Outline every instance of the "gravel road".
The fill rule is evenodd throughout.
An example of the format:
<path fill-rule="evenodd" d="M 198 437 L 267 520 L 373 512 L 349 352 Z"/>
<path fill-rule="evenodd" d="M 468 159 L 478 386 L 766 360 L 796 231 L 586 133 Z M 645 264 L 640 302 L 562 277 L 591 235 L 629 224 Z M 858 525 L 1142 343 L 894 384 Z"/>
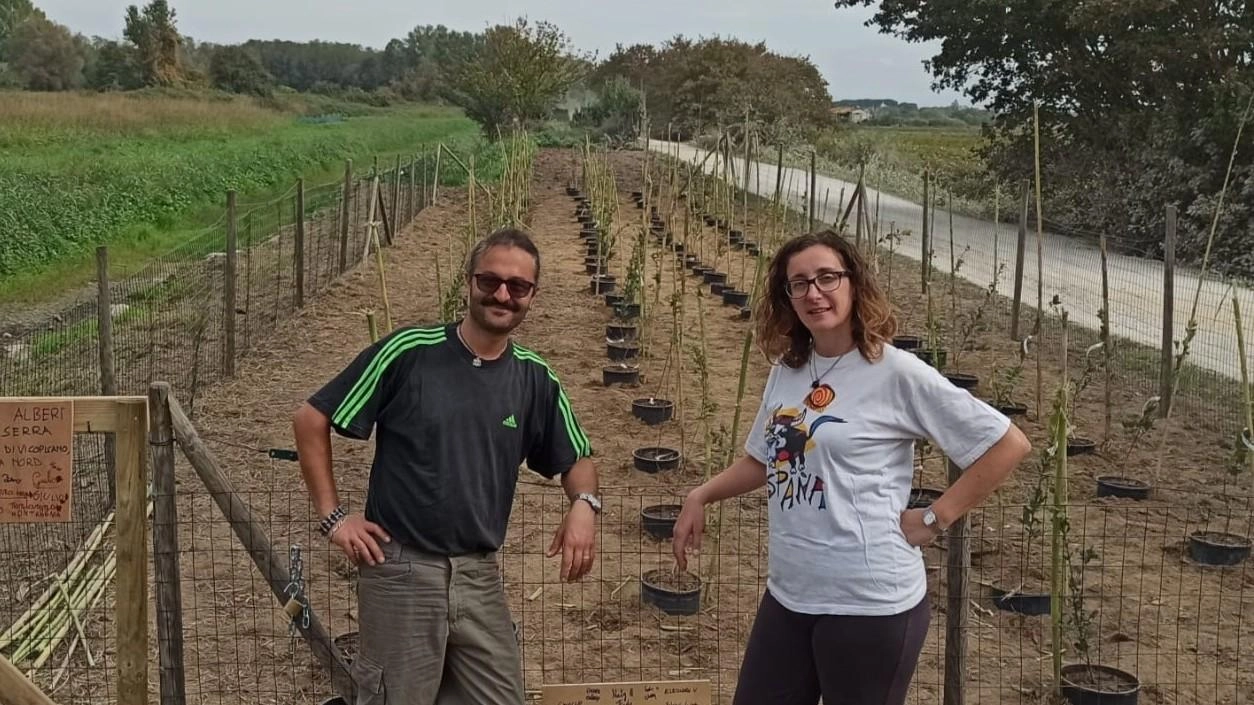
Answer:
<path fill-rule="evenodd" d="M 1198 308 L 1198 329 L 1191 346 L 1189 362 L 1235 380 L 1239 379 L 1236 332 L 1231 303 L 1234 292 L 1239 298 L 1246 331 L 1247 361 L 1254 371 L 1254 290 L 1206 278 L 1202 282 Z M 1162 347 L 1163 265 L 1158 261 L 1111 253 L 1109 259 L 1112 335 L 1156 348 Z M 1100 328 L 1101 288 L 1100 254 L 1097 245 L 1046 231 L 1043 239 L 1044 301 L 1058 294 L 1073 323 L 1094 330 Z M 954 248 L 963 260 L 959 275 L 982 287 L 991 283 L 997 262 L 1005 266 L 999 290 L 1010 292 L 1013 273 L 1016 227 L 954 214 Z M 868 202 L 873 209 L 878 197 L 880 220 L 911 231 L 897 246 L 900 253 L 918 261 L 922 259 L 920 236 L 922 205 L 868 188 Z M 1175 274 L 1174 339 L 1182 341 L 1198 285 L 1197 271 L 1178 267 Z M 819 174 L 815 182 L 820 220 L 831 223 L 840 217 L 837 201 L 842 187 L 847 195 L 853 193 L 853 183 Z M 1038 277 L 1035 233 L 1030 231 L 1026 242 L 1023 289 L 1024 311 L 1030 311 L 1035 303 Z M 936 272 L 949 271 L 949 215 L 943 210 L 936 215 L 933 248 Z M 804 206 L 809 179 L 806 169 L 785 168 L 783 178 L 785 196 L 797 209 Z M 760 195 L 773 195 L 777 165 L 754 161 L 750 175 L 750 188 Z M 649 149 L 699 164 L 707 151 L 678 143 L 651 140 Z M 742 174 L 744 159 L 734 159 L 734 168 Z M 830 194 L 827 210 L 822 207 L 825 194 Z M 713 157 L 706 164 L 706 171 L 713 169 Z M 1030 325 L 1031 316 L 1022 318 Z"/>

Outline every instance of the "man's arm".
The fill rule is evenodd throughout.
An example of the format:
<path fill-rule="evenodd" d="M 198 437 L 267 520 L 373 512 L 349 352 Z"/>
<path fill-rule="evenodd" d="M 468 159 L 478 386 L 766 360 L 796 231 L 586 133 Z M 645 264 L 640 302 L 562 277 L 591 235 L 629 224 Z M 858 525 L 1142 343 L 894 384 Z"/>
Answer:
<path fill-rule="evenodd" d="M 331 428 L 329 419 L 306 401 L 296 412 L 293 419 L 293 430 L 302 476 L 310 494 L 317 517 L 328 516 L 339 504 L 338 496 L 331 464 L 332 453 L 330 435 Z"/>
<path fill-rule="evenodd" d="M 562 485 L 569 499 L 574 502 L 579 495 L 584 493 L 598 495 L 599 489 L 598 478 L 593 464 L 590 458 L 585 457 L 579 459 L 561 478 Z"/>
<path fill-rule="evenodd" d="M 561 481 L 571 505 L 556 533 L 547 553 L 549 557 L 562 553 L 561 579 L 574 582 L 590 571 L 595 559 L 595 541 L 597 512 L 589 502 L 576 498 L 583 493 L 598 495 L 598 482 L 595 468 L 590 458 L 582 457 L 563 475 Z"/>
<path fill-rule="evenodd" d="M 293 431 L 302 475 L 311 497 L 318 518 L 328 517 L 340 505 L 331 463 L 332 455 L 330 436 L 331 424 L 326 415 L 307 402 L 296 411 L 293 420 Z M 344 517 L 331 531 L 329 540 L 342 549 L 348 558 L 356 563 L 364 561 L 372 565 L 383 562 L 384 558 L 376 540 L 390 541 L 390 537 L 377 525 L 366 520 L 363 515 L 354 514 Z"/>

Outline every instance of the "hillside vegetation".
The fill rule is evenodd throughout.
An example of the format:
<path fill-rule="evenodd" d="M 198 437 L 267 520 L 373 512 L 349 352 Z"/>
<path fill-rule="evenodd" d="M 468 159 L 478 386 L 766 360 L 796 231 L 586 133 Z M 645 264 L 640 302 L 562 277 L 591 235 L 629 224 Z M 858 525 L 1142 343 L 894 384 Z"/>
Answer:
<path fill-rule="evenodd" d="M 319 107 L 294 98 L 285 106 L 250 98 L 186 93 L 72 94 L 14 93 L 0 96 L 0 220 L 6 236 L 0 243 L 0 289 L 10 295 L 39 281 L 86 272 L 96 244 L 115 244 L 120 261 L 173 246 L 187 233 L 220 219 L 227 189 L 236 189 L 242 200 L 261 201 L 268 195 L 288 190 L 302 174 L 313 184 L 341 178 L 344 158 L 352 158 L 368 169 L 371 157 L 413 152 L 443 140 L 464 151 L 479 141 L 477 127 L 457 110 L 435 107 L 357 108 L 355 117 L 332 114 L 314 117 L 304 114 Z M 490 169 L 491 158 L 478 160 Z"/>

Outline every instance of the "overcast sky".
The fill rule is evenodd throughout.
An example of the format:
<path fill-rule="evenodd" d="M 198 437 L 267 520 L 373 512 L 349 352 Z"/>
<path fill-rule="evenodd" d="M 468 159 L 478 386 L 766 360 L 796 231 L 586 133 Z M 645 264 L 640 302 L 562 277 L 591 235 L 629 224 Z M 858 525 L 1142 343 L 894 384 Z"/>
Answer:
<path fill-rule="evenodd" d="M 381 48 L 390 40 L 421 24 L 443 24 L 453 29 L 478 31 L 491 24 L 509 23 L 520 14 L 557 24 L 580 49 L 608 57 L 617 42 L 658 44 L 678 34 L 691 37 L 719 35 L 749 41 L 764 41 L 773 51 L 790 55 L 809 55 L 827 80 L 834 98 L 890 98 L 936 106 L 964 99 L 954 92 L 934 93 L 921 61 L 937 49 L 929 44 L 910 44 L 863 26 L 871 9 L 836 10 L 830 2 L 815 0 L 553 0 L 532 0 L 519 4 L 493 0 L 228 0 L 172 0 L 180 31 L 200 41 L 234 44 L 251 38 L 343 41 Z M 120 38 L 125 7 L 143 0 L 34 0 L 52 19 L 86 35 Z"/>

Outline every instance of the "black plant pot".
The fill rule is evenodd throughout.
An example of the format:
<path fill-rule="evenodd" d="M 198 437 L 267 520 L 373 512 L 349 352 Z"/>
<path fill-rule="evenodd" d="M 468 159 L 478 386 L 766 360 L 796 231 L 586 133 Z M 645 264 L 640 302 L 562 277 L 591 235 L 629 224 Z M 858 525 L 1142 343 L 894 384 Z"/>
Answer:
<path fill-rule="evenodd" d="M 700 609 L 701 580 L 696 576 L 687 572 L 675 573 L 672 568 L 650 570 L 641 576 L 641 598 L 642 602 L 656 607 L 668 615 L 695 615 Z"/>
<path fill-rule="evenodd" d="M 567 195 L 573 197 L 579 195 L 579 190 L 575 187 L 567 186 L 565 190 Z"/>
<path fill-rule="evenodd" d="M 672 418 L 674 403 L 666 399 L 650 397 L 632 400 L 632 414 L 649 426 L 664 423 Z"/>
<path fill-rule="evenodd" d="M 1069 664 L 1062 667 L 1061 672 L 1062 681 L 1061 690 L 1064 697 L 1072 705 L 1136 705 L 1140 689 L 1140 683 L 1137 677 L 1124 671 L 1104 665 Z"/>
<path fill-rule="evenodd" d="M 673 449 L 661 447 L 641 447 L 633 451 L 633 464 L 636 470 L 649 473 L 677 469 L 681 459 L 681 455 L 679 451 Z"/>
<path fill-rule="evenodd" d="M 665 540 L 673 537 L 673 528 L 683 505 L 673 504 L 650 505 L 641 510 L 641 526 L 646 533 L 658 540 Z"/>
<path fill-rule="evenodd" d="M 714 217 L 709 215 L 705 215 L 703 219 L 706 226 L 712 227 L 716 225 L 718 221 Z"/>
<path fill-rule="evenodd" d="M 1025 415 L 1027 411 L 1027 405 L 1013 402 L 1006 402 L 1008 403 L 995 404 L 994 408 L 1001 413 L 1007 416 L 1013 417 L 1014 416 Z"/>
<path fill-rule="evenodd" d="M 745 248 L 749 255 L 757 257 L 761 252 L 759 244 L 746 242 L 745 244 Z"/>
<path fill-rule="evenodd" d="M 684 259 L 684 263 L 686 267 L 692 267 L 700 265 L 700 260 L 698 256 L 693 254 L 685 254 Z"/>
<path fill-rule="evenodd" d="M 692 268 L 693 275 L 703 277 L 708 273 L 715 271 L 713 267 L 703 265 L 699 265 Z"/>
<path fill-rule="evenodd" d="M 671 247 L 672 251 L 678 254 L 683 254 L 685 250 L 684 244 L 680 243 L 672 243 Z"/>
<path fill-rule="evenodd" d="M 585 254 L 586 257 L 603 257 L 605 254 L 596 242 L 589 242 Z"/>
<path fill-rule="evenodd" d="M 643 191 L 639 190 L 635 190 L 631 192 L 631 198 L 638 200 L 643 200 L 644 194 L 643 196 Z"/>
<path fill-rule="evenodd" d="M 922 339 L 918 336 L 906 335 L 901 335 L 893 338 L 892 344 L 898 349 L 906 351 L 911 351 L 919 349 L 923 343 Z"/>
<path fill-rule="evenodd" d="M 732 229 L 728 231 L 728 242 L 731 244 L 743 243 L 744 239 L 743 231 L 736 229 Z"/>
<path fill-rule="evenodd" d="M 632 324 L 606 324 L 606 337 L 611 340 L 615 340 L 629 342 L 637 340 L 638 336 L 638 330 L 636 325 Z"/>
<path fill-rule="evenodd" d="M 590 275 L 599 275 L 608 271 L 606 265 L 603 263 L 585 263 L 585 272 Z"/>
<path fill-rule="evenodd" d="M 1100 476 L 1095 479 L 1097 484 L 1096 496 L 1101 497 L 1116 497 L 1140 500 L 1148 499 L 1151 493 L 1151 485 L 1142 481 L 1126 477 L 1112 476 Z"/>
<path fill-rule="evenodd" d="M 617 365 L 610 365 L 603 367 L 603 386 L 610 386 L 615 384 L 626 385 L 635 385 L 639 383 L 639 367 L 634 365 L 619 364 Z"/>
<path fill-rule="evenodd" d="M 736 241 L 731 243 L 731 249 L 739 251 L 745 249 L 745 244 L 741 241 Z"/>
<path fill-rule="evenodd" d="M 623 361 L 633 359 L 637 357 L 639 352 L 639 345 L 633 342 L 619 342 L 615 343 L 606 343 L 608 358 L 613 361 Z"/>
<path fill-rule="evenodd" d="M 748 320 L 751 318 L 752 312 L 751 308 L 749 306 L 745 306 L 740 309 L 739 316 L 741 320 Z"/>
<path fill-rule="evenodd" d="M 917 356 L 929 365 L 939 370 L 945 367 L 947 360 L 947 351 L 943 349 L 937 350 L 917 349 L 912 351 Z"/>
<path fill-rule="evenodd" d="M 586 226 L 595 222 L 593 215 L 586 213 L 577 216 L 579 222 Z"/>
<path fill-rule="evenodd" d="M 616 285 L 616 279 L 614 275 L 603 274 L 591 278 L 590 283 L 590 288 L 593 294 L 605 294 L 613 291 Z"/>
<path fill-rule="evenodd" d="M 722 292 L 723 303 L 730 306 L 743 307 L 747 305 L 749 297 L 749 292 L 742 291 L 735 289 L 727 289 Z"/>
<path fill-rule="evenodd" d="M 976 375 L 964 373 L 947 373 L 945 376 L 951 383 L 960 388 L 969 390 L 975 388 L 978 384 L 979 379 Z"/>
<path fill-rule="evenodd" d="M 711 295 L 721 298 L 722 294 L 726 291 L 733 288 L 733 285 L 725 283 L 713 283 L 710 285 Z"/>
<path fill-rule="evenodd" d="M 706 284 L 719 283 L 726 283 L 728 275 L 724 272 L 714 271 L 709 271 L 702 274 L 703 280 Z"/>
<path fill-rule="evenodd" d="M 1251 539 L 1235 534 L 1219 532 L 1198 531 L 1191 534 L 1188 539 L 1190 557 L 1199 564 L 1218 566 L 1227 566 L 1238 565 L 1249 557 L 1251 552 Z"/>
<path fill-rule="evenodd" d="M 721 231 L 726 232 L 729 228 L 729 223 L 723 219 L 719 219 L 717 222 L 717 228 Z"/>
<path fill-rule="evenodd" d="M 605 295 L 605 304 L 610 307 L 612 307 L 622 304 L 624 295 L 620 293 L 609 293 Z"/>
<path fill-rule="evenodd" d="M 620 320 L 630 320 L 640 317 L 641 304 L 637 303 L 629 303 L 621 304 L 613 308 L 613 315 Z"/>
<path fill-rule="evenodd" d="M 1004 611 L 1030 616 L 1049 615 L 1051 610 L 1051 597 L 1049 593 L 1034 593 L 1016 592 L 1012 594 L 999 588 L 992 588 L 993 602 L 996 607 Z"/>
<path fill-rule="evenodd" d="M 1067 441 L 1067 449 L 1066 447 L 1067 456 L 1072 456 L 1089 454 L 1094 451 L 1096 446 L 1095 441 L 1087 438 L 1079 437 L 1069 437 Z"/>
<path fill-rule="evenodd" d="M 943 490 L 934 488 L 923 487 L 923 488 L 916 487 L 911 489 L 907 507 L 911 509 L 928 507 L 941 497 Z"/>

